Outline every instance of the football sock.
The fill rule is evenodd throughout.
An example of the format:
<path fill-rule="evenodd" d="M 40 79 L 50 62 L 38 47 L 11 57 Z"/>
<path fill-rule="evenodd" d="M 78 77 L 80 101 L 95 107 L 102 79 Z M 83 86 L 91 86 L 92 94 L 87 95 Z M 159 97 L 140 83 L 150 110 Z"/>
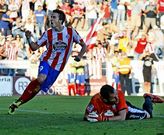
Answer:
<path fill-rule="evenodd" d="M 81 86 L 80 84 L 80 88 L 79 91 L 81 96 L 84 96 L 85 92 L 85 87 L 83 83 Z"/>
<path fill-rule="evenodd" d="M 79 95 L 80 94 L 79 92 L 80 86 L 80 84 L 76 84 L 76 94 Z"/>
<path fill-rule="evenodd" d="M 21 104 L 25 103 L 33 98 L 40 90 L 40 84 L 37 79 L 30 82 L 30 83 L 26 88 L 24 92 L 21 96 L 17 101 L 17 102 L 21 101 Z"/>
<path fill-rule="evenodd" d="M 146 98 L 145 96 L 145 101 L 143 105 L 143 109 L 147 111 L 150 115 L 151 119 L 153 116 L 152 115 L 153 107 L 151 99 L 151 97 L 147 96 Z"/>

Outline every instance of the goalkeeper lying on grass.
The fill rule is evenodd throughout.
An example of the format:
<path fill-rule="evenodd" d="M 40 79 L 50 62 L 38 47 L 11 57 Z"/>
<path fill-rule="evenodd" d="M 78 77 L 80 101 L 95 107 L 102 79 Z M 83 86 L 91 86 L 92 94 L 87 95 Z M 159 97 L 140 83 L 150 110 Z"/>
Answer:
<path fill-rule="evenodd" d="M 121 120 L 140 119 L 140 120 L 143 119 L 151 118 L 153 117 L 152 115 L 153 107 L 152 103 L 164 103 L 164 99 L 163 99 L 158 96 L 146 93 L 147 94 L 144 94 L 145 101 L 143 104 L 143 109 L 138 108 L 134 106 L 129 102 L 125 99 L 123 92 L 119 90 L 115 90 L 112 86 L 108 85 L 104 85 L 100 90 L 100 92 L 94 95 L 86 108 L 85 114 L 84 116 L 84 120 L 91 122 L 104 121 L 117 120 Z"/>

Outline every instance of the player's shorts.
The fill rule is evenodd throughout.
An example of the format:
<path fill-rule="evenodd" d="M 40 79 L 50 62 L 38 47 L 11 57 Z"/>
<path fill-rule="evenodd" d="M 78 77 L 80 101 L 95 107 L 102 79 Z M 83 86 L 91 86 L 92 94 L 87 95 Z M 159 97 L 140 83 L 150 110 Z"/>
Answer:
<path fill-rule="evenodd" d="M 129 120 L 139 119 L 140 120 L 148 118 L 147 117 L 148 112 L 142 109 L 138 108 L 134 106 L 129 102 L 128 101 L 126 102 L 128 106 L 128 112 L 126 116 L 126 119 Z"/>
<path fill-rule="evenodd" d="M 49 89 L 53 84 L 56 80 L 60 73 L 60 71 L 58 71 L 51 67 L 47 62 L 43 61 L 41 61 L 39 66 L 38 73 L 39 74 L 46 74 L 47 76 L 46 80 L 41 84 L 41 90 L 44 90 L 42 91 L 47 92 Z"/>
<path fill-rule="evenodd" d="M 78 84 L 82 84 L 83 83 L 84 85 L 85 81 L 85 75 L 83 74 L 77 74 L 76 77 L 76 83 Z"/>
<path fill-rule="evenodd" d="M 68 83 L 75 83 L 76 75 L 75 73 L 69 73 L 68 76 Z"/>

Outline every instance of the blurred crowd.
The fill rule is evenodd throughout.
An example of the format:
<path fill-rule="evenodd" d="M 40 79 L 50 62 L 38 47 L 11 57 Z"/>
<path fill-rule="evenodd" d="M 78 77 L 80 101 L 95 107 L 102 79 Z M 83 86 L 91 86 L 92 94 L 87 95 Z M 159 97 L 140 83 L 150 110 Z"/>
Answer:
<path fill-rule="evenodd" d="M 111 62 L 113 66 L 113 70 L 116 76 L 119 71 L 115 68 L 119 66 L 117 66 L 117 61 L 125 57 L 129 58 L 131 60 L 143 60 L 144 56 L 153 54 L 159 61 L 164 59 L 164 0 L 79 0 L 81 1 L 75 0 L 0 0 L 0 60 L 29 60 L 33 63 L 37 63 L 38 59 L 44 48 L 41 49 L 35 52 L 31 51 L 27 43 L 24 31 L 28 30 L 32 32 L 34 40 L 37 40 L 45 30 L 52 26 L 49 21 L 49 16 L 54 9 L 60 9 L 64 11 L 67 17 L 67 21 L 66 25 L 69 25 L 76 28 L 80 32 L 82 32 L 84 38 L 91 27 L 98 18 L 103 19 L 99 25 L 102 27 L 98 30 L 97 40 L 93 47 L 88 49 L 85 59 L 95 61 L 99 61 L 102 63 L 107 61 Z M 15 75 L 15 70 L 0 69 L 0 75 Z M 78 49 L 75 45 L 74 51 L 76 52 Z"/>

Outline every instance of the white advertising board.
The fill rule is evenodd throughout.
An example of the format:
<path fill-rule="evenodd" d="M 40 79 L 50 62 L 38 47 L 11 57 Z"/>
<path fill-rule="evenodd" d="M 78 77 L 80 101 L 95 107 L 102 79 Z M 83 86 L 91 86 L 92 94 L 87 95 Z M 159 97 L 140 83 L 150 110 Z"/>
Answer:
<path fill-rule="evenodd" d="M 7 76 L 0 76 L 0 96 L 11 96 L 13 93 L 13 77 Z"/>

